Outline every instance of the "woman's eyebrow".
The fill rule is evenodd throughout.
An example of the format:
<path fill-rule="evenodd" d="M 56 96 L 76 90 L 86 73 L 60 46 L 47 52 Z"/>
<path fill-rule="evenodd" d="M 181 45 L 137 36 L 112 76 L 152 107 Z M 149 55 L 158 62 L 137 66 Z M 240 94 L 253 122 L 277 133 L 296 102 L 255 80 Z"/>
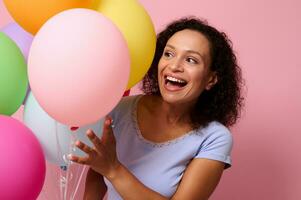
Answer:
<path fill-rule="evenodd" d="M 175 47 L 169 44 L 168 44 L 165 46 L 173 49 L 175 49 Z"/>
<path fill-rule="evenodd" d="M 204 56 L 202 55 L 200 55 L 202 54 L 197 51 L 191 50 L 187 50 L 187 52 L 196 54 L 200 56 L 200 57 L 204 59 Z"/>

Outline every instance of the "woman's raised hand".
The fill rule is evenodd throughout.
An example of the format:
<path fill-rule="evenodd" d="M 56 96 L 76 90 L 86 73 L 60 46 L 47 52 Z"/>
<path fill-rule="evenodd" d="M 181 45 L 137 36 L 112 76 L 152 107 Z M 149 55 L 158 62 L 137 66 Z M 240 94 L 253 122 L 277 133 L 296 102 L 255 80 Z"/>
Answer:
<path fill-rule="evenodd" d="M 97 137 L 95 133 L 90 129 L 86 132 L 88 137 L 93 144 L 94 147 L 91 147 L 80 141 L 76 141 L 75 145 L 80 149 L 88 155 L 84 157 L 82 157 L 71 155 L 68 156 L 71 161 L 81 164 L 84 164 L 89 166 L 95 171 L 99 173 L 108 178 L 113 178 L 115 175 L 117 170 L 121 164 L 117 158 L 116 147 L 116 141 L 113 133 L 112 126 L 112 118 L 106 117 L 103 128 L 103 134 L 101 139 Z"/>

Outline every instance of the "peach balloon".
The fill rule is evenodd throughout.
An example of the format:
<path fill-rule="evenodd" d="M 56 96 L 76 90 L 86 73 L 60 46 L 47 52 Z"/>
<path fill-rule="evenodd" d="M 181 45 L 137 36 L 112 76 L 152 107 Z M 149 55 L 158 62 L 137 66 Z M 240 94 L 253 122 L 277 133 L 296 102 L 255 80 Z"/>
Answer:
<path fill-rule="evenodd" d="M 39 31 L 33 41 L 28 60 L 28 72 L 30 85 L 33 93 L 40 105 L 51 117 L 64 124 L 72 126 L 82 126 L 95 122 L 111 111 L 121 98 L 126 88 L 130 71 L 130 61 L 128 49 L 126 42 L 118 28 L 108 19 L 98 12 L 87 9 L 72 9 L 61 13 L 48 20 Z"/>
<path fill-rule="evenodd" d="M 92 8 L 94 4 L 97 4 L 99 0 L 25 0 L 3 0 L 8 10 L 16 22 L 21 26 L 27 31 L 33 34 L 35 34 L 44 23 L 51 17 L 60 12 L 68 9 L 77 8 Z"/>

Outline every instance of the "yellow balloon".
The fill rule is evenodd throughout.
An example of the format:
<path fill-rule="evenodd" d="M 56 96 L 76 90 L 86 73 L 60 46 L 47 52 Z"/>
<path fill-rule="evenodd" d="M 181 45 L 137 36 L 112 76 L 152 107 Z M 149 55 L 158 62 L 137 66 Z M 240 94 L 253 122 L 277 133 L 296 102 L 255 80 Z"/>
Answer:
<path fill-rule="evenodd" d="M 77 8 L 91 8 L 95 7 L 95 5 L 99 3 L 99 0 L 4 0 L 5 6 L 6 4 L 7 9 L 16 22 L 27 31 L 35 35 L 42 25 L 50 18 L 60 12 L 68 9 Z"/>
<path fill-rule="evenodd" d="M 107 17 L 114 22 L 123 34 L 127 42 L 129 49 L 131 61 L 131 70 L 128 84 L 126 89 L 129 89 L 139 82 L 144 76 L 147 72 L 152 62 L 154 55 L 156 43 L 156 35 L 154 27 L 152 21 L 150 17 L 142 6 L 135 0 L 101 0 L 96 9 Z"/>

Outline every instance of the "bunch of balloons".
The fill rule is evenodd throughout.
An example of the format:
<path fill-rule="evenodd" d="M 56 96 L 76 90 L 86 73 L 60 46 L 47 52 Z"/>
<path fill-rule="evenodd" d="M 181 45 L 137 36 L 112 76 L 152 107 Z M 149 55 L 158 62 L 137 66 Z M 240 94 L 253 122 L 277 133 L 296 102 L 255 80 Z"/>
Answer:
<path fill-rule="evenodd" d="M 29 82 L 33 93 L 39 103 L 48 114 L 59 122 L 72 126 L 81 126 L 95 122 L 105 115 L 117 104 L 125 90 L 129 89 L 141 80 L 147 71 L 153 59 L 156 38 L 152 21 L 142 6 L 135 0 L 58 0 L 47 0 L 43 1 L 35 0 L 26 1 L 20 0 L 4 0 L 5 4 L 16 22 L 26 30 L 35 36 L 30 51 L 28 59 L 28 70 Z"/>
<path fill-rule="evenodd" d="M 16 23 L 12 23 L 1 29 L 0 36 L 0 135 L 11 135 L 12 139 L 1 143 L 0 157 L 8 146 L 15 147 L 6 159 L 12 158 L 13 162 L 6 160 L 1 166 L 0 175 L 7 173 L 7 169 L 12 165 L 16 165 L 15 172 L 29 174 L 18 160 L 36 159 L 29 168 L 41 168 L 34 181 L 36 188 L 32 190 L 24 189 L 23 196 L 27 192 L 28 199 L 35 199 L 41 189 L 45 175 L 45 159 L 62 167 L 66 162 L 62 156 L 70 152 L 71 135 L 70 126 L 81 127 L 76 133 L 78 138 L 88 143 L 84 136 L 85 129 L 92 128 L 100 136 L 102 128 L 102 118 L 110 112 L 120 100 L 124 92 L 139 82 L 148 70 L 151 64 L 155 51 L 156 37 L 154 28 L 150 17 L 141 5 L 135 0 L 26 0 L 4 0 L 5 5 Z M 26 142 L 35 143 L 25 159 L 23 155 L 16 154 L 22 138 Z M 24 116 L 24 124 L 15 122 L 10 116 L 23 104 L 25 105 Z M 0 192 L 0 198 L 18 198 L 17 194 L 8 189 Z M 9 182 L 13 184 L 5 187 L 6 188 L 26 184 L 24 179 L 14 185 L 6 175 L 6 179 L 0 179 L 0 189 L 3 184 Z M 17 172 L 21 166 L 23 171 Z M 37 155 L 29 154 L 34 151 Z"/>

